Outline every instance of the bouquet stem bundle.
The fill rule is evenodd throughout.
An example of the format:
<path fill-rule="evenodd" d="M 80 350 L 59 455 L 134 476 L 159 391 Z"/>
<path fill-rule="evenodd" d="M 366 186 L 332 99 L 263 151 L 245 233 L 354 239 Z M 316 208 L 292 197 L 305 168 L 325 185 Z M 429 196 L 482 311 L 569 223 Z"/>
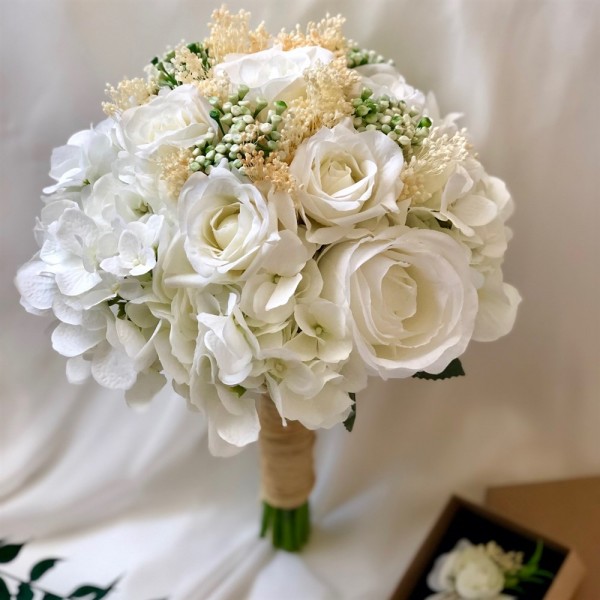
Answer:
<path fill-rule="evenodd" d="M 273 546 L 292 552 L 299 551 L 308 540 L 310 533 L 309 505 L 308 499 L 315 480 L 313 461 L 313 448 L 316 434 L 297 421 L 288 421 L 285 425 L 274 403 L 269 397 L 265 396 L 260 399 L 258 410 L 261 427 L 259 440 L 261 459 L 261 495 L 263 502 L 263 514 L 260 534 L 263 538 L 270 532 Z"/>

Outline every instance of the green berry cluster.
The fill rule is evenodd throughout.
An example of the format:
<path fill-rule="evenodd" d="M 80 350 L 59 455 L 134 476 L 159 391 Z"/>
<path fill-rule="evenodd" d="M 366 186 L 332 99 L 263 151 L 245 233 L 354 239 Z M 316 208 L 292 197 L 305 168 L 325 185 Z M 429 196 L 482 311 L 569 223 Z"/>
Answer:
<path fill-rule="evenodd" d="M 282 114 L 287 108 L 286 102 L 275 100 L 270 107 L 266 100 L 259 97 L 252 100 L 245 99 L 250 89 L 244 85 L 238 88 L 237 93 L 230 95 L 225 103 L 221 103 L 217 97 L 208 98 L 212 108 L 210 115 L 218 124 L 221 137 L 214 131 L 210 130 L 198 144 L 192 148 L 192 155 L 189 165 L 191 171 L 201 171 L 208 174 L 214 166 L 221 166 L 231 169 L 244 170 L 242 159 L 245 154 L 261 150 L 267 155 L 277 149 L 277 145 L 281 135 L 279 129 L 283 120 Z"/>
<path fill-rule="evenodd" d="M 421 110 L 416 107 L 410 107 L 403 101 L 399 101 L 384 95 L 374 99 L 372 90 L 364 88 L 360 97 L 354 99 L 352 103 L 354 108 L 353 119 L 354 126 L 359 132 L 372 130 L 381 131 L 400 146 L 406 154 L 410 154 L 411 146 L 419 146 L 429 133 L 432 122 L 430 118 L 422 114 Z"/>
<path fill-rule="evenodd" d="M 161 87 L 168 87 L 172 89 L 182 84 L 176 79 L 172 61 L 175 57 L 175 50 L 171 50 L 164 55 L 162 59 L 154 57 L 150 62 L 158 72 L 157 84 Z M 203 44 L 199 42 L 195 42 L 187 44 L 187 48 L 201 59 L 204 71 L 208 72 L 212 65 L 212 60 Z"/>
<path fill-rule="evenodd" d="M 359 47 L 352 47 L 347 53 L 347 65 L 349 69 L 368 64 L 378 64 L 382 63 L 393 64 L 393 61 L 387 60 L 381 55 L 372 50 L 363 49 Z"/>

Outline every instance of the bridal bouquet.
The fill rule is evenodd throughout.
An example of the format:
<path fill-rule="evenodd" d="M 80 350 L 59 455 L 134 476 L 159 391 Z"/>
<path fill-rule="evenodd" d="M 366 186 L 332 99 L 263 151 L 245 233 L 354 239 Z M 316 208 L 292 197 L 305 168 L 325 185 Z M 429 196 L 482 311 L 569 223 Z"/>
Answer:
<path fill-rule="evenodd" d="M 59 321 L 52 334 L 52 347 L 67 358 L 67 380 L 79 384 L 91 375 L 101 386 L 124 391 L 128 404 L 145 404 L 168 382 L 193 408 L 206 414 L 210 452 L 227 457 L 260 438 L 262 453 L 263 534 L 271 530 L 275 546 L 297 550 L 308 538 L 308 496 L 314 480 L 311 455 L 314 430 L 351 422 L 355 413 L 355 394 L 366 387 L 367 376 L 441 378 L 463 373 L 458 359 L 471 340 L 492 341 L 511 330 L 520 298 L 516 290 L 504 282 L 501 267 L 509 236 L 505 223 L 514 206 L 503 182 L 485 173 L 465 131 L 454 124 L 458 115 L 440 116 L 434 98 L 410 86 L 389 61 L 343 37 L 341 16 L 270 36 L 263 25 L 251 30 L 248 12 L 233 14 L 223 7 L 213 13 L 209 36 L 201 43 L 183 43 L 151 61 L 145 77 L 125 80 L 107 90 L 111 100 L 102 106 L 108 118 L 91 128 L 77 133 L 52 153 L 50 176 L 56 182 L 44 189 L 43 206 L 34 231 L 40 250 L 16 275 L 24 309 L 35 314 L 52 313 Z"/>

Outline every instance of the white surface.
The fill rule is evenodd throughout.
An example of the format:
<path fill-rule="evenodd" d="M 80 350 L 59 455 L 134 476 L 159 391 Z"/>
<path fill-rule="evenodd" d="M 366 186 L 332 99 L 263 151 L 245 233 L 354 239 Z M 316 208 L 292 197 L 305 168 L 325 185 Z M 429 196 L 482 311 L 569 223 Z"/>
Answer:
<path fill-rule="evenodd" d="M 410 83 L 436 92 L 443 111 L 462 110 L 486 168 L 507 181 L 518 205 L 504 275 L 525 297 L 513 334 L 495 344 L 473 344 L 463 359 L 468 377 L 443 383 L 409 380 L 370 383 L 368 391 L 360 395 L 357 425 L 351 436 L 341 428 L 320 433 L 317 451 L 318 483 L 313 496 L 314 536 L 300 557 L 278 553 L 256 538 L 258 518 L 258 473 L 255 447 L 230 460 L 209 457 L 202 420 L 173 395 L 163 394 L 144 415 L 130 411 L 121 399 L 92 385 L 74 388 L 66 383 L 63 359 L 51 353 L 47 322 L 23 312 L 11 281 L 17 267 L 35 251 L 32 229 L 53 146 L 62 145 L 71 133 L 101 119 L 104 82 L 139 74 L 145 62 L 170 43 L 203 38 L 214 1 L 0 0 L 2 57 L 1 128 L 1 292 L 0 536 L 31 541 L 11 569 L 25 574 L 37 558 L 55 555 L 66 559 L 43 578 L 44 586 L 64 594 L 83 581 L 104 584 L 122 576 L 115 599 L 150 600 L 167 596 L 172 600 L 383 598 L 390 593 L 449 493 L 457 492 L 480 501 L 487 485 L 592 474 L 600 471 L 599 293 L 600 131 L 598 124 L 600 37 L 600 2 L 524 0 L 318 2 L 314 1 L 244 3 L 272 30 L 321 17 L 325 11 L 346 13 L 348 36 L 393 58 Z"/>

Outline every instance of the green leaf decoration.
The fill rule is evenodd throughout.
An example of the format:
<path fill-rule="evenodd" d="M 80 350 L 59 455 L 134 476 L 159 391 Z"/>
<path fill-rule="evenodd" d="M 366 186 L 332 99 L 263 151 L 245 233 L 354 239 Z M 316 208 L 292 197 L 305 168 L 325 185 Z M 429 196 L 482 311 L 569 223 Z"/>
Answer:
<path fill-rule="evenodd" d="M 111 584 L 108 588 L 103 589 L 92 585 L 85 585 L 81 586 L 73 591 L 68 597 L 69 599 L 74 598 L 81 598 L 89 596 L 93 594 L 93 598 L 89 600 L 100 600 L 106 596 L 112 591 L 118 580 Z"/>
<path fill-rule="evenodd" d="M 67 598 L 80 598 L 88 596 L 94 593 L 94 600 L 96 600 L 104 596 L 97 595 L 105 591 L 100 588 L 90 585 L 83 585 L 73 591 Z"/>
<path fill-rule="evenodd" d="M 34 593 L 32 589 L 28 584 L 24 582 L 20 584 L 16 598 L 16 600 L 32 600 L 34 597 Z"/>
<path fill-rule="evenodd" d="M 65 600 L 59 596 L 56 595 L 48 592 L 46 592 L 44 596 L 43 595 L 42 600 Z"/>
<path fill-rule="evenodd" d="M 413 375 L 414 378 L 430 380 L 442 380 L 465 375 L 462 365 L 458 358 L 451 361 L 445 369 L 440 374 L 432 374 L 422 371 Z"/>
<path fill-rule="evenodd" d="M 39 562 L 31 569 L 30 576 L 30 582 L 36 581 L 39 579 L 61 559 L 51 558 L 50 559 L 46 559 Z"/>
<path fill-rule="evenodd" d="M 353 403 L 352 407 L 351 412 L 344 422 L 343 421 L 344 426 L 348 432 L 351 432 L 353 429 L 356 417 L 356 396 L 354 393 L 350 393 L 349 395 Z"/>
<path fill-rule="evenodd" d="M 4 580 L 0 577 L 0 600 L 11 600 L 11 595 L 9 590 Z"/>
<path fill-rule="evenodd" d="M 11 544 L 0 547 L 0 563 L 6 563 L 10 562 L 16 558 L 24 544 L 19 545 Z"/>

